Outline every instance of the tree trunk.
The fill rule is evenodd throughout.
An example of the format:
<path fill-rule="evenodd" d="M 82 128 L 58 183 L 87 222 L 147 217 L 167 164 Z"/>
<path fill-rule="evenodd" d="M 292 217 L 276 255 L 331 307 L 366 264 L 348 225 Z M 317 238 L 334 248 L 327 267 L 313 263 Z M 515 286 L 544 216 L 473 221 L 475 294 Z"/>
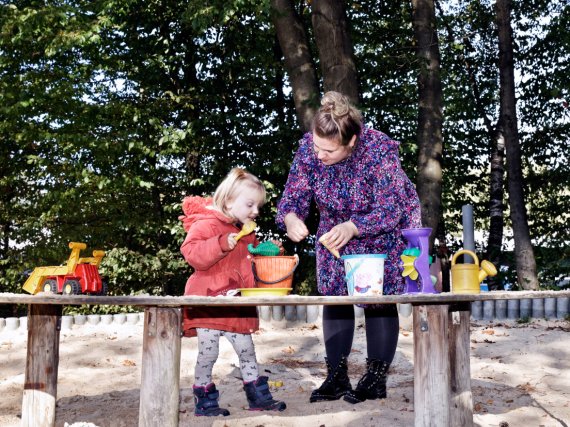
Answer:
<path fill-rule="evenodd" d="M 500 266 L 502 262 L 502 247 L 504 220 L 503 221 L 504 207 L 503 201 L 504 191 L 504 139 L 495 128 L 485 111 L 485 102 L 481 97 L 481 93 L 477 79 L 477 66 L 471 63 L 470 56 L 459 53 L 458 58 L 463 64 L 468 75 L 474 101 L 476 108 L 486 127 L 492 145 L 490 160 L 491 169 L 489 195 L 490 200 L 489 205 L 490 228 L 485 258 L 496 266 Z M 448 46 L 455 45 L 455 39 L 452 28 L 449 22 L 446 26 L 448 37 Z M 490 289 L 496 290 L 499 286 L 499 279 L 495 276 L 487 279 Z M 463 35 L 462 42 L 470 52 L 476 52 L 469 37 Z"/>
<path fill-rule="evenodd" d="M 289 75 L 292 88 L 295 107 L 300 128 L 304 132 L 309 131 L 312 119 L 318 107 L 319 93 L 319 87 L 306 33 L 299 16 L 296 12 L 291 0 L 271 0 L 272 14 L 272 20 L 275 27 L 280 46 L 284 56 L 285 67 Z"/>
<path fill-rule="evenodd" d="M 525 290 L 538 289 L 539 285 L 536 270 L 536 263 L 530 237 L 524 201 L 520 148 L 519 144 L 516 108 L 514 70 L 512 30 L 510 22 L 511 0 L 497 0 L 495 5 L 496 9 L 499 40 L 499 60 L 501 116 L 500 121 L 503 125 L 507 164 L 507 175 L 509 195 L 510 212 L 514 235 L 517 278 L 519 286 Z"/>
<path fill-rule="evenodd" d="M 415 38 L 417 43 L 417 55 L 421 62 L 421 69 L 418 77 L 419 97 L 419 109 L 417 138 L 419 151 L 418 162 L 417 189 L 421 204 L 422 216 L 422 222 L 425 227 L 430 227 L 433 231 L 430 237 L 430 251 L 432 247 L 440 217 L 442 186 L 442 165 L 443 147 L 442 124 L 442 95 L 440 75 L 440 57 L 436 26 L 434 4 L 433 0 L 413 0 L 413 21 Z"/>
<path fill-rule="evenodd" d="M 312 0 L 312 23 L 319 55 L 321 69 L 323 77 L 324 92 L 332 90 L 340 92 L 347 96 L 353 103 L 358 104 L 359 95 L 357 73 L 354 59 L 352 42 L 349 34 L 344 2 L 340 0 Z"/>
<path fill-rule="evenodd" d="M 504 137 L 501 130 L 503 126 L 500 126 L 496 134 L 491 155 L 490 192 L 489 208 L 490 224 L 486 259 L 498 267 L 502 264 L 502 251 L 503 229 L 504 225 L 503 216 L 504 208 L 503 204 L 504 188 Z M 488 277 L 489 290 L 495 290 L 501 288 L 500 279 L 496 277 Z"/>

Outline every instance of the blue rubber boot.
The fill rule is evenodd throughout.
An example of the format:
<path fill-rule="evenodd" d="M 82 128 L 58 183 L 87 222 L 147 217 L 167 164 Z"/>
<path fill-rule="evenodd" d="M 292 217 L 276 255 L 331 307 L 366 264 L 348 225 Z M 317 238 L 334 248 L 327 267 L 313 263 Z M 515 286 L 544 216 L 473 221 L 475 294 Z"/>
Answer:
<path fill-rule="evenodd" d="M 249 405 L 250 410 L 266 411 L 271 410 L 282 411 L 286 409 L 286 404 L 283 402 L 274 400 L 269 389 L 268 382 L 268 377 L 262 376 L 255 381 L 244 383 L 244 387 Z"/>
<path fill-rule="evenodd" d="M 193 390 L 195 405 L 195 415 L 198 416 L 220 416 L 218 415 L 226 416 L 230 415 L 229 410 L 219 407 L 218 403 L 219 395 L 219 391 L 216 389 L 215 384 L 212 383 L 206 386 L 193 386 Z"/>

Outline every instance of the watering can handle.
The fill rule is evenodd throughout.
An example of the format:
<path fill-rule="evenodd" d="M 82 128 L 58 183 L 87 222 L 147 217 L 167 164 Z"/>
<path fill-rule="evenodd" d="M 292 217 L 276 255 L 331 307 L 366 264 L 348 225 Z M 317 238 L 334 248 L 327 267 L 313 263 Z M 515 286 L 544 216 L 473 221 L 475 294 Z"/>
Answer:
<path fill-rule="evenodd" d="M 456 260 L 458 256 L 462 254 L 467 254 L 474 258 L 475 265 L 479 265 L 479 261 L 477 255 L 473 252 L 469 250 L 463 249 L 458 251 L 453 255 L 451 264 L 452 266 L 455 265 Z"/>

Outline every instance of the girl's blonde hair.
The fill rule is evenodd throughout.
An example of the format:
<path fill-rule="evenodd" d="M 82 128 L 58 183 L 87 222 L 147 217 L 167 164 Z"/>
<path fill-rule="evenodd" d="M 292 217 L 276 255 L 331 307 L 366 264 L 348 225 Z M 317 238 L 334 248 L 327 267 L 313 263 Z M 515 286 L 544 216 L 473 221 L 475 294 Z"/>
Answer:
<path fill-rule="evenodd" d="M 226 207 L 229 201 L 231 201 L 236 198 L 238 194 L 242 189 L 244 185 L 259 191 L 260 195 L 260 208 L 266 201 L 266 191 L 262 182 L 254 175 L 241 168 L 233 168 L 219 185 L 215 191 L 213 198 L 213 207 L 222 212 L 227 216 L 231 217 L 231 216 Z"/>
<path fill-rule="evenodd" d="M 348 145 L 354 135 L 359 136 L 362 126 L 362 116 L 359 110 L 351 104 L 350 100 L 344 95 L 338 92 L 330 91 L 325 93 L 321 101 L 321 106 L 313 118 L 312 129 L 315 134 L 321 138 L 338 140 L 342 146 Z"/>

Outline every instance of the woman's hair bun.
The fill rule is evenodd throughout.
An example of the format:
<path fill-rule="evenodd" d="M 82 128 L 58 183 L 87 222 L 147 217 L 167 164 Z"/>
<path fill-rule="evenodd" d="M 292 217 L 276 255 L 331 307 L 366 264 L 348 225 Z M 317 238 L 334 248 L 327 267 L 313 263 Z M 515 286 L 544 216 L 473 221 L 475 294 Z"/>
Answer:
<path fill-rule="evenodd" d="M 321 100 L 322 110 L 330 113 L 335 118 L 339 118 L 344 116 L 348 114 L 351 106 L 349 99 L 344 95 L 338 92 L 333 92 L 331 91 L 324 94 L 323 98 Z"/>

